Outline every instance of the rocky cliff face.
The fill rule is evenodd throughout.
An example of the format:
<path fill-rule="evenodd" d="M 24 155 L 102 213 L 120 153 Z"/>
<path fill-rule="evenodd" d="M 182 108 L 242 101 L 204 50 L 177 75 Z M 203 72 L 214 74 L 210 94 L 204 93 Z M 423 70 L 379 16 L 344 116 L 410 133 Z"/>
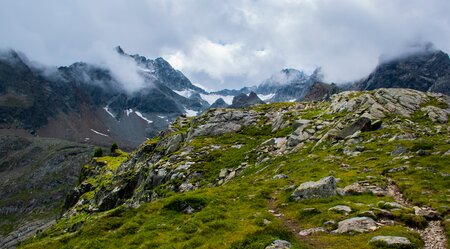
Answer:
<path fill-rule="evenodd" d="M 450 58 L 446 53 L 439 51 L 429 49 L 424 51 L 423 51 L 392 60 L 381 64 L 365 79 L 356 83 L 353 88 L 355 90 L 371 90 L 379 88 L 408 88 L 426 92 L 427 91 L 438 92 L 450 95 Z"/>
<path fill-rule="evenodd" d="M 302 100 L 305 101 L 329 101 L 332 95 L 339 93 L 341 91 L 343 91 L 334 83 L 330 84 L 319 82 L 315 82 L 311 87 L 308 92 Z"/>
<path fill-rule="evenodd" d="M 83 168 L 79 185 L 67 196 L 64 217 L 54 228 L 26 244 L 24 248 L 36 248 L 48 245 L 77 245 L 82 242 L 87 246 L 93 246 L 101 238 L 102 246 L 124 246 L 139 245 L 151 247 L 171 246 L 184 247 L 245 248 L 249 247 L 270 248 L 281 245 L 293 248 L 306 247 L 316 248 L 321 247 L 339 248 L 346 244 L 350 235 L 353 247 L 367 248 L 369 243 L 382 243 L 378 235 L 389 236 L 389 243 L 399 241 L 413 248 L 445 246 L 444 226 L 449 226 L 447 218 L 450 213 L 448 196 L 450 152 L 448 116 L 450 112 L 450 98 L 446 95 L 403 89 L 379 89 L 367 92 L 345 92 L 334 95 L 330 102 L 310 103 L 278 103 L 254 106 L 243 109 L 213 109 L 197 117 L 179 117 L 167 130 L 143 144 L 129 156 L 120 155 L 108 158 L 96 158 Z"/>

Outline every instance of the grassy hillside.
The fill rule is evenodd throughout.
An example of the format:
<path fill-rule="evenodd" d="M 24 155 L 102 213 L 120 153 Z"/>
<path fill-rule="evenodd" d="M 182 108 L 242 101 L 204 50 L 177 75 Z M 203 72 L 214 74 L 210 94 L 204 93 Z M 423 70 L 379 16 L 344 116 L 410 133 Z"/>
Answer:
<path fill-rule="evenodd" d="M 405 236 L 411 243 L 410 248 L 420 248 L 429 242 L 425 231 L 433 225 L 445 227 L 447 241 L 450 236 L 450 167 L 450 127 L 448 123 L 448 96 L 425 94 L 410 90 L 399 91 L 382 89 L 374 92 L 344 93 L 334 97 L 332 103 L 280 103 L 254 106 L 243 110 L 220 109 L 211 110 L 197 118 L 178 118 L 169 130 L 148 141 L 129 156 L 119 153 L 114 157 L 95 158 L 85 166 L 79 179 L 78 195 L 68 195 L 72 203 L 62 219 L 54 226 L 22 244 L 21 248 L 264 248 L 277 239 L 288 240 L 294 248 L 371 248 L 368 241 L 376 235 Z M 338 195 L 321 198 L 294 200 L 292 195 L 296 187 L 305 182 L 319 180 L 327 176 L 333 176 L 337 179 Z M 358 216 L 373 218 L 378 223 L 373 231 L 341 234 L 334 232 L 340 221 Z M 371 121 L 368 125 L 351 130 L 364 117 Z M 338 205 L 350 206 L 350 212 L 329 210 Z M 304 230 L 319 227 L 323 230 L 309 233 Z M 431 211 L 426 214 L 416 212 L 415 205 L 417 210 Z"/>

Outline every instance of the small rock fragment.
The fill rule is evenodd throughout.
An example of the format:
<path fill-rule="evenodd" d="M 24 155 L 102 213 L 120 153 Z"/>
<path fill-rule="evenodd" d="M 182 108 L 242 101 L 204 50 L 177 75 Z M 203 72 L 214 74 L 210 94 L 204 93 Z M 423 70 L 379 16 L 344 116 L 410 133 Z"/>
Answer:
<path fill-rule="evenodd" d="M 339 213 L 347 213 L 345 214 L 352 212 L 352 209 L 348 206 L 342 205 L 338 205 L 328 209 L 329 211 L 333 211 Z"/>
<path fill-rule="evenodd" d="M 265 247 L 265 249 L 290 249 L 291 247 L 291 243 L 287 241 L 283 240 L 274 240 L 270 245 Z"/>
<path fill-rule="evenodd" d="M 405 237 L 391 236 L 374 236 L 369 242 L 369 244 L 377 247 L 388 248 L 412 248 L 412 245 L 409 239 Z"/>

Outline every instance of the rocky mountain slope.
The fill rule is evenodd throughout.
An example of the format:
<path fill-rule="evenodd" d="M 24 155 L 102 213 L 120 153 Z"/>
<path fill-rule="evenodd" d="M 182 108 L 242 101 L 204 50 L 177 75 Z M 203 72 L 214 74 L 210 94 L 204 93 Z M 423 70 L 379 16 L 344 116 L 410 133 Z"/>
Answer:
<path fill-rule="evenodd" d="M 276 103 L 251 106 L 244 109 L 211 109 L 197 117 L 180 116 L 167 130 L 142 145 L 128 156 L 122 153 L 114 157 L 95 157 L 83 167 L 79 184 L 66 198 L 64 216 L 54 226 L 21 245 L 22 248 L 59 248 L 63 247 L 102 248 L 355 248 L 391 247 L 400 248 L 446 248 L 450 235 L 449 210 L 450 162 L 450 128 L 448 121 L 450 110 L 450 96 L 404 89 L 379 89 L 367 92 L 345 92 L 332 96 L 331 102 L 311 103 Z"/>
<path fill-rule="evenodd" d="M 408 88 L 426 92 L 427 91 L 438 92 L 450 95 L 450 60 L 449 55 L 441 51 L 430 48 L 416 53 L 411 54 L 382 63 L 365 79 L 354 84 L 353 90 L 371 90 L 379 88 Z"/>
<path fill-rule="evenodd" d="M 256 93 L 260 99 L 266 102 L 300 101 L 305 100 L 321 101 L 327 99 L 333 94 L 343 90 L 336 85 L 321 83 L 323 77 L 319 68 L 309 75 L 294 69 L 284 69 L 268 78 L 255 87 L 246 87 L 239 90 L 224 90 L 210 93 L 192 84 L 189 79 L 162 58 L 152 60 L 138 54 L 132 55 L 126 53 L 118 46 L 116 54 L 133 65 L 131 71 L 135 70 L 141 80 L 142 86 L 136 91 L 131 91 L 123 86 L 136 84 L 128 80 L 119 79 L 116 72 L 106 67 L 79 62 L 66 67 L 53 68 L 37 66 L 21 54 L 14 51 L 8 51 L 0 53 L 0 129 L 21 129 L 31 134 L 105 146 L 117 141 L 125 148 L 134 148 L 147 138 L 151 138 L 159 131 L 165 129 L 179 114 L 197 115 L 210 107 L 224 107 L 232 105 L 232 99 L 241 94 Z M 430 49 L 386 62 L 379 65 L 371 75 L 353 85 L 353 90 L 367 90 L 397 87 L 450 94 L 450 59 L 444 52 Z"/>
<path fill-rule="evenodd" d="M 123 86 L 129 82 L 120 82 L 109 69 L 94 65 L 78 62 L 67 67 L 51 68 L 35 67 L 28 59 L 14 51 L 3 52 L 0 58 L 0 129 L 22 129 L 32 134 L 40 136 L 60 138 L 73 141 L 102 145 L 109 145 L 113 142 L 119 142 L 125 147 L 133 148 L 160 130 L 165 129 L 170 121 L 180 114 L 201 112 L 210 105 L 196 95 L 184 96 L 186 91 L 194 91 L 198 94 L 205 91 L 195 86 L 180 72 L 172 68 L 168 62 L 161 58 L 150 60 L 142 56 L 125 54 L 119 46 L 116 51 L 120 56 L 133 60 L 144 85 L 136 92 L 130 92 Z"/>
<path fill-rule="evenodd" d="M 38 229 L 42 229 L 52 223 L 60 215 L 66 194 L 76 183 L 83 164 L 89 161 L 92 155 L 93 148 L 88 146 L 60 140 L 39 138 L 30 138 L 7 135 L 0 135 L 0 248 L 6 248 L 35 234 Z"/>

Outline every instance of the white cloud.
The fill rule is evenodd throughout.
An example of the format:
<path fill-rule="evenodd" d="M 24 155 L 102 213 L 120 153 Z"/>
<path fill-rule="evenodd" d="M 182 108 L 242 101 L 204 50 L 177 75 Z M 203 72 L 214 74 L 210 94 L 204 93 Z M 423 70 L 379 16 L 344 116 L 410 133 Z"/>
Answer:
<path fill-rule="evenodd" d="M 91 52 L 97 42 L 109 48 L 121 44 L 127 52 L 143 54 L 151 59 L 162 55 L 192 80 L 212 89 L 227 87 L 235 88 L 258 83 L 280 69 L 288 67 L 308 70 L 321 65 L 327 80 L 341 82 L 356 79 L 368 74 L 376 65 L 381 54 L 397 54 L 408 50 L 410 44 L 419 41 L 430 41 L 446 52 L 450 52 L 450 1 L 446 0 L 240 0 L 221 1 L 201 0 L 150 0 L 142 1 L 100 0 L 96 1 L 80 0 L 57 1 L 53 0 L 0 1 L 0 47 L 13 47 L 23 51 L 32 59 L 55 65 L 66 65 L 75 61 L 98 61 L 98 54 Z"/>
<path fill-rule="evenodd" d="M 107 48 L 104 44 L 96 43 L 91 49 L 91 53 L 96 55 L 97 60 L 100 65 L 109 69 L 114 77 L 128 93 L 133 93 L 141 89 L 145 86 L 151 84 L 151 82 L 146 82 L 143 77 L 139 72 L 139 68 L 133 59 L 129 57 L 121 55 L 111 48 Z"/>
<path fill-rule="evenodd" d="M 186 50 L 186 52 L 178 50 L 170 50 L 162 56 L 167 59 L 174 67 L 184 72 L 203 72 L 207 74 L 212 78 L 217 81 L 224 83 L 224 79 L 229 76 L 238 75 L 250 75 L 259 73 L 259 70 L 254 66 L 263 63 L 268 53 L 267 51 L 255 50 L 246 47 L 242 44 L 238 43 L 225 44 L 211 41 L 205 38 L 198 38 L 193 41 Z"/>

